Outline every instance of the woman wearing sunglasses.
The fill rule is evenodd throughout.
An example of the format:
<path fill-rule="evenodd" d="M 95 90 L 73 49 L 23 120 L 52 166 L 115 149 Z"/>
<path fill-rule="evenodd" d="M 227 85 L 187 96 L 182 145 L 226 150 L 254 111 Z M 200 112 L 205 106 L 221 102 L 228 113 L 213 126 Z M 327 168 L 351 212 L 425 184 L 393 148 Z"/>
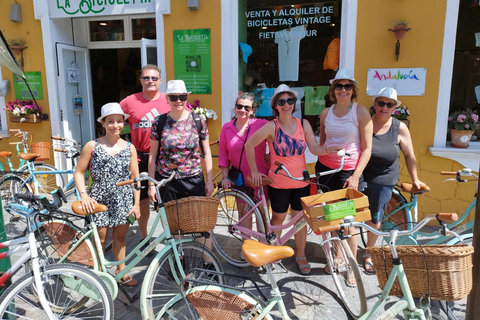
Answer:
<path fill-rule="evenodd" d="M 281 225 L 285 219 L 289 206 L 292 217 L 302 213 L 301 198 L 310 194 L 310 188 L 307 182 L 293 180 L 279 173 L 274 173 L 276 167 L 274 162 L 279 161 L 286 167 L 292 176 L 302 176 L 302 172 L 306 169 L 305 151 L 307 145 L 312 153 L 317 155 L 333 153 L 343 148 L 331 146 L 327 148 L 317 144 L 313 131 L 308 121 L 295 118 L 292 114 L 295 110 L 295 106 L 297 99 L 297 93 L 284 84 L 280 84 L 276 89 L 271 99 L 271 108 L 276 119 L 268 122 L 247 140 L 245 147 L 248 163 L 250 167 L 253 182 L 259 186 L 264 175 L 258 168 L 255 147 L 267 140 L 271 158 L 268 176 L 274 180 L 274 184 L 268 185 L 272 211 L 272 225 Z M 305 227 L 295 234 L 296 254 L 296 262 L 302 274 L 310 274 L 311 267 L 306 258 L 305 251 L 307 228 Z"/>
<path fill-rule="evenodd" d="M 354 102 L 358 96 L 357 81 L 353 78 L 353 74 L 350 70 L 344 69 L 340 69 L 337 73 L 334 79 L 330 80 L 331 86 L 329 92 L 330 98 L 334 104 L 330 107 L 323 110 L 320 117 L 320 145 L 324 144 L 325 146 L 340 145 L 344 148 L 346 153 L 350 155 L 342 170 L 332 175 L 327 175 L 320 178 L 319 182 L 324 192 L 336 190 L 344 188 L 351 188 L 358 189 L 362 184 L 362 173 L 370 158 L 372 145 L 372 121 L 368 110 Z M 320 172 L 330 170 L 339 167 L 340 163 L 340 159 L 334 154 L 320 155 L 315 167 L 316 172 Z M 357 236 L 352 236 L 349 240 L 353 255 L 356 256 L 358 241 Z M 330 271 L 328 265 L 325 270 L 328 274 Z M 354 234 L 353 228 L 350 228 L 349 233 Z M 356 285 L 354 282 L 349 284 Z"/>
<path fill-rule="evenodd" d="M 400 171 L 399 163 L 400 149 L 404 155 L 406 166 L 415 187 L 420 188 L 424 183 L 418 179 L 416 161 L 410 134 L 406 125 L 397 119 L 391 116 L 397 106 L 400 106 L 401 102 L 397 98 L 397 93 L 395 89 L 388 87 L 384 87 L 377 95 L 373 97 L 375 114 L 372 116 L 373 126 L 373 145 L 371 157 L 364 171 L 364 178 L 367 185 L 366 194 L 368 197 L 372 219 L 369 224 L 377 229 L 381 228 L 381 223 L 385 209 L 391 197 L 393 189 L 399 179 Z M 370 255 L 364 254 L 364 268 L 369 273 L 374 273 L 375 271 Z M 374 246 L 378 237 L 376 235 L 369 232 L 368 235 L 367 247 Z"/>
<path fill-rule="evenodd" d="M 201 115 L 201 129 L 199 133 L 192 113 L 185 109 L 188 96 L 184 81 L 180 80 L 170 80 L 167 85 L 166 95 L 171 110 L 167 114 L 161 136 L 158 136 L 159 115 L 152 123 L 151 136 L 151 146 L 149 155 L 148 170 L 149 175 L 159 180 L 166 179 L 171 173 L 172 169 L 168 168 L 168 164 L 173 163 L 178 166 L 176 177 L 165 187 L 161 189 L 164 202 L 191 196 L 209 196 L 213 193 L 212 168 L 212 159 L 208 139 L 208 131 L 205 118 Z M 156 201 L 155 185 L 150 181 L 148 192 L 150 200 Z M 206 174 L 206 182 L 205 184 L 202 169 L 202 156 L 199 147 L 201 143 L 204 154 L 204 163 Z"/>

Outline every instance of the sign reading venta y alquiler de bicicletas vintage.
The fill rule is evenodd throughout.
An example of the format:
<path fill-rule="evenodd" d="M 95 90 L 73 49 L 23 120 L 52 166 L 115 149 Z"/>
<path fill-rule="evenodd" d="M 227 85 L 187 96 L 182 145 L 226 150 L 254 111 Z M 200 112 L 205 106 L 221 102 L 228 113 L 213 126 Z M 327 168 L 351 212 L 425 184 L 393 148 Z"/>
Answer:
<path fill-rule="evenodd" d="M 155 0 L 48 0 L 50 17 L 53 18 L 81 17 L 96 16 L 115 15 L 128 14 L 138 14 L 151 13 L 155 12 Z"/>

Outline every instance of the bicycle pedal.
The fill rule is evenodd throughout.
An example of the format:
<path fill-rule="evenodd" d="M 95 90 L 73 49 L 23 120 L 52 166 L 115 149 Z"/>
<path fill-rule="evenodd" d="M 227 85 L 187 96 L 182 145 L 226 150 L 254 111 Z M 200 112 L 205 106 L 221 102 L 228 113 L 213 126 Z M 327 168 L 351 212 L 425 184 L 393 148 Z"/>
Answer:
<path fill-rule="evenodd" d="M 10 218 L 10 222 L 19 222 L 21 218 L 21 217 L 20 215 L 16 215 Z"/>

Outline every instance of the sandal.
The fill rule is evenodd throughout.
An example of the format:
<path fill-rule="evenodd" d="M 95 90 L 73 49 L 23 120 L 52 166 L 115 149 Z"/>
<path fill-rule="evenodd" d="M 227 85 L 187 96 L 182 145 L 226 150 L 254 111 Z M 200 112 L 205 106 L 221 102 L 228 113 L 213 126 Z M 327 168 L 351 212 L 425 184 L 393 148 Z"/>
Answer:
<path fill-rule="evenodd" d="M 366 273 L 369 274 L 375 274 L 375 269 L 371 259 L 371 255 L 369 254 L 364 254 L 364 263 L 363 265 Z"/>
<path fill-rule="evenodd" d="M 119 279 L 118 283 L 120 284 L 128 287 L 132 287 L 137 285 L 137 281 L 133 278 L 126 274 L 123 278 Z M 119 273 L 118 269 L 115 273 L 116 275 Z"/>
<path fill-rule="evenodd" d="M 306 260 L 307 262 L 306 257 L 297 257 L 296 260 L 298 267 L 302 274 L 310 274 L 311 270 L 311 267 L 309 263 L 308 262 L 304 264 L 299 263 L 299 261 Z"/>

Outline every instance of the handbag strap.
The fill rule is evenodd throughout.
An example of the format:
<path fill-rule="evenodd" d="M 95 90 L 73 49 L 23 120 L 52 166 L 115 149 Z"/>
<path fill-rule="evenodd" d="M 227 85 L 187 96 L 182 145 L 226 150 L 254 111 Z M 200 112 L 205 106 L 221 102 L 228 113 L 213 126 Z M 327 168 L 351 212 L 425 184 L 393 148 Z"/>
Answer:
<path fill-rule="evenodd" d="M 242 159 L 245 146 L 246 141 L 248 137 L 249 132 L 251 127 L 250 118 L 248 121 L 248 129 L 246 134 L 244 143 L 242 147 L 241 155 L 239 161 L 238 169 L 240 170 L 241 161 Z"/>

